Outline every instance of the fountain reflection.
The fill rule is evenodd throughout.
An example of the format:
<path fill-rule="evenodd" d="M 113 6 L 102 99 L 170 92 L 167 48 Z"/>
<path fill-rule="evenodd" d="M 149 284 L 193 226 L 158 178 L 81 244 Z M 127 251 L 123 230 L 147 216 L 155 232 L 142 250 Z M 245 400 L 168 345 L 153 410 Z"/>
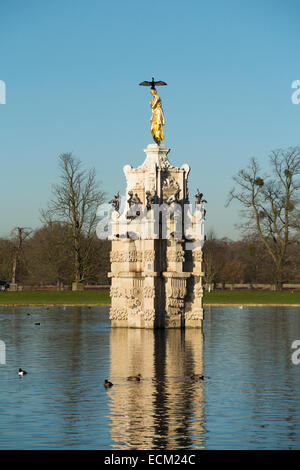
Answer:
<path fill-rule="evenodd" d="M 110 335 L 111 378 L 115 384 L 110 393 L 110 430 L 113 449 L 174 449 L 205 448 L 205 429 L 203 424 L 204 406 L 203 390 L 205 382 L 193 382 L 190 377 L 192 373 L 203 374 L 203 330 L 195 329 L 177 330 L 179 329 L 161 330 L 129 329 L 113 328 Z M 142 380 L 138 382 L 127 382 L 127 376 L 142 374 Z"/>

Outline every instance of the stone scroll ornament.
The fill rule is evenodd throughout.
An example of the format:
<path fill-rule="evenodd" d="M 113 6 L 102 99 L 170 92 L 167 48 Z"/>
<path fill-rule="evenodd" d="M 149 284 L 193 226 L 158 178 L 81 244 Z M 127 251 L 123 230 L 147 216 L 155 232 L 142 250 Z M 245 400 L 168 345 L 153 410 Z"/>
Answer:
<path fill-rule="evenodd" d="M 147 86 L 151 87 L 150 92 L 154 98 L 150 101 L 150 105 L 152 110 L 152 115 L 150 121 L 151 126 L 150 127 L 153 139 L 158 146 L 164 138 L 163 127 L 165 124 L 165 119 L 162 107 L 161 99 L 158 95 L 155 86 L 167 85 L 167 83 L 162 81 L 155 81 L 153 76 L 151 81 L 142 81 L 139 85 L 143 86 Z"/>

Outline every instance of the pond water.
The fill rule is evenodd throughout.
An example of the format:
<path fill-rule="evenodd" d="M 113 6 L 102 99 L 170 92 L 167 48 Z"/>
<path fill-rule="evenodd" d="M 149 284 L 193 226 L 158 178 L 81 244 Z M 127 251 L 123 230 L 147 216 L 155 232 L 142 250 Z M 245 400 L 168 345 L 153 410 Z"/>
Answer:
<path fill-rule="evenodd" d="M 0 308 L 0 345 L 5 345 L 5 365 L 2 357 L 0 365 L 0 449 L 100 449 L 104 450 L 141 449 L 300 449 L 300 365 L 294 365 L 291 359 L 293 341 L 300 338 L 300 307 L 205 307 L 204 330 L 187 330 L 151 331 L 135 329 L 111 329 L 108 318 L 108 307 L 47 308 L 43 307 L 19 307 L 15 308 Z M 192 372 L 204 374 L 205 381 L 193 382 L 189 376 Z M 127 375 L 142 373 L 141 382 L 128 382 Z M 114 383 L 113 388 L 105 389 L 103 385 L 105 378 Z M 22 377 L 17 376 L 19 366 L 29 373 Z"/>

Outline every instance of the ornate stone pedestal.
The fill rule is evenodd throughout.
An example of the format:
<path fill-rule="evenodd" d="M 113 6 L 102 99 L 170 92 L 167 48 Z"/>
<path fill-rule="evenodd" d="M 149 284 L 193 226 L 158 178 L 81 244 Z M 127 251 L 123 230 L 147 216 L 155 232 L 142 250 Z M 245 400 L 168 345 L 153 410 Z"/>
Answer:
<path fill-rule="evenodd" d="M 197 213 L 193 215 L 188 199 L 188 176 L 190 167 L 186 164 L 178 168 L 172 166 L 167 157 L 169 150 L 162 144 L 150 144 L 145 150 L 146 158 L 143 164 L 135 169 L 128 165 L 124 167 L 127 184 L 125 209 L 121 215 L 117 210 L 113 214 L 113 229 L 111 259 L 111 304 L 110 317 L 112 327 L 161 328 L 180 328 L 189 327 L 198 328 L 202 326 L 203 314 L 202 262 L 203 222 L 203 206 L 198 204 Z"/>

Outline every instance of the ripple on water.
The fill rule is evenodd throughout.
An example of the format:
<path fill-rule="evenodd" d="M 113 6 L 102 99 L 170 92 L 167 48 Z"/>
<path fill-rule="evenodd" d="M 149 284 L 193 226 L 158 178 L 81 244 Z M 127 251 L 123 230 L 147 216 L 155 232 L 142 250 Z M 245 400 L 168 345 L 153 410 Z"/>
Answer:
<path fill-rule="evenodd" d="M 292 341 L 300 338 L 300 316 L 297 308 L 211 307 L 206 309 L 204 328 L 204 335 L 197 330 L 155 332 L 145 330 L 111 329 L 108 319 L 109 307 L 86 308 L 58 307 L 2 308 L 0 314 L 0 339 L 6 343 L 6 365 L 0 365 L 0 448 L 5 449 L 85 449 L 211 449 L 242 448 L 246 449 L 285 448 L 300 448 L 300 411 L 299 407 L 300 367 L 294 366 L 290 360 Z M 190 379 L 190 373 L 204 374 L 205 381 L 194 382 Z M 127 382 L 127 376 L 142 373 L 141 382 Z M 29 372 L 25 377 L 18 377 L 17 371 L 20 366 Z M 114 384 L 111 389 L 104 389 L 104 379 L 110 379 Z"/>

